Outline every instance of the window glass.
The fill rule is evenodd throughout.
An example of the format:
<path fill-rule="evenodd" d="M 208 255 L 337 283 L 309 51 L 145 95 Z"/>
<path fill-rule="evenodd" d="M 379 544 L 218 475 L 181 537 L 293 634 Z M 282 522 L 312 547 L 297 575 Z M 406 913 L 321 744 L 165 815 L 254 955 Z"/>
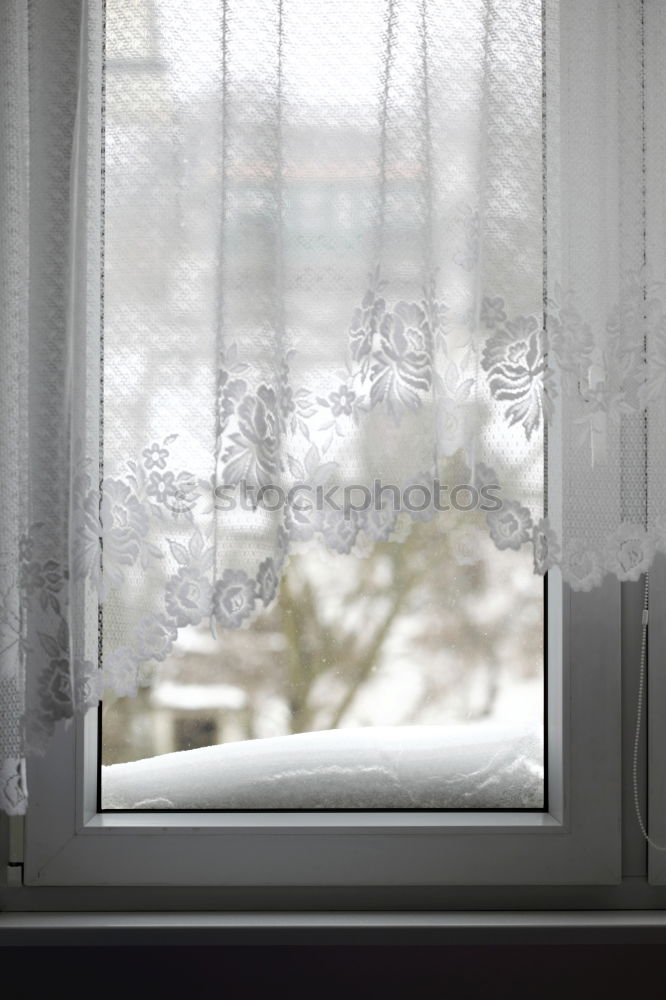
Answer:
<path fill-rule="evenodd" d="M 223 599 L 231 628 L 188 613 L 200 584 L 188 573 L 194 553 L 173 533 L 174 571 L 165 610 L 181 623 L 159 654 L 142 663 L 137 697 L 108 694 L 100 711 L 103 808 L 295 809 L 300 808 L 542 808 L 544 804 L 544 581 L 533 573 L 531 548 L 499 550 L 488 536 L 485 511 L 462 490 L 447 510 L 418 509 L 393 511 L 388 503 L 362 514 L 377 524 L 348 544 L 349 521 L 340 517 L 337 547 L 321 545 L 315 532 L 296 543 L 263 611 L 245 619 L 243 583 L 231 578 Z M 230 4 L 227 26 L 218 0 L 204 0 L 192 10 L 177 2 L 108 0 L 105 142 L 105 227 L 104 460 L 109 492 L 139 524 L 143 514 L 126 501 L 136 482 L 153 508 L 166 507 L 177 477 L 192 469 L 214 445 L 209 405 L 220 309 L 226 310 L 241 344 L 262 336 L 260 304 L 273 282 L 274 247 L 267 249 L 275 177 L 262 146 L 271 140 L 274 93 L 265 91 L 265 65 L 273 50 L 257 26 L 257 6 L 272 16 L 274 4 Z M 285 97 L 292 112 L 284 124 L 288 162 L 283 177 L 283 233 L 292 318 L 305 317 L 317 296 L 312 277 L 313 260 L 323 283 L 338 268 L 341 288 L 362 275 L 373 234 L 377 104 L 379 3 L 290 4 L 289 45 L 285 52 Z M 103 650 L 122 648 L 137 608 L 154 604 L 153 552 L 129 553 L 121 532 L 105 543 L 105 569 L 111 585 L 103 606 Z M 423 180 L 417 169 L 418 152 L 406 144 L 390 191 L 396 205 L 383 234 L 398 270 L 410 274 L 420 254 L 417 205 Z M 505 220 L 532 249 L 529 280 L 540 297 L 541 161 L 536 157 L 533 202 L 522 207 L 523 217 Z M 311 330 L 318 339 L 299 370 L 304 385 L 334 373 L 322 332 L 330 318 L 319 315 Z M 461 157 L 478 134 L 478 122 L 466 120 L 464 99 L 444 124 Z M 477 43 L 478 20 L 466 17 L 466 2 L 448 11 L 463 71 L 465 45 Z M 543 438 L 535 430 L 526 464 L 515 469 L 543 497 Z M 259 520 L 250 535 L 244 522 L 230 514 L 219 537 L 239 550 L 270 528 Z M 166 413 L 200 430 L 198 454 L 163 433 Z M 471 483 L 461 450 L 453 450 L 440 469 L 442 486 Z M 468 236 L 467 249 L 441 258 L 465 277 L 475 223 L 458 215 L 456 225 Z M 341 387 L 325 397 L 331 422 L 351 416 L 354 402 Z M 453 216 L 476 180 L 464 177 L 442 208 Z M 395 71 L 411 78 L 409 38 L 397 50 Z M 489 439 L 503 434 L 503 417 L 488 410 L 484 432 Z M 507 264 L 499 257 L 486 265 L 505 282 Z M 232 122 L 234 142 L 224 142 L 223 116 Z M 329 62 L 336 47 L 342 55 L 339 73 Z M 540 109 L 530 141 L 539 142 Z M 224 30 L 234 41 L 225 55 Z M 324 76 L 314 70 L 328 59 Z"/>

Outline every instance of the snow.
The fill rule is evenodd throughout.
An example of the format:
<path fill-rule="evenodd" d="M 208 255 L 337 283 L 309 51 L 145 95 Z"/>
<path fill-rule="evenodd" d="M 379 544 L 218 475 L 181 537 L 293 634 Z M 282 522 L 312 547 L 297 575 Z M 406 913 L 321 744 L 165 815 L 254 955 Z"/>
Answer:
<path fill-rule="evenodd" d="M 458 725 L 374 727 L 325 731 L 238 742 L 180 752 L 102 768 L 102 797 L 104 809 L 271 809 L 512 808 L 540 808 L 543 804 L 543 744 L 541 731 L 505 729 L 479 722 Z"/>

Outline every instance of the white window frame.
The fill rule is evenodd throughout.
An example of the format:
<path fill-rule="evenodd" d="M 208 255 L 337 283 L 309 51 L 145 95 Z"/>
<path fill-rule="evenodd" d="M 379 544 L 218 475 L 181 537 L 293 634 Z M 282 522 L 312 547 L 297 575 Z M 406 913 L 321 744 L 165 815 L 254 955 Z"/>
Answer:
<path fill-rule="evenodd" d="M 16 855 L 22 863 L 23 891 L 34 892 L 36 887 L 109 886 L 142 887 L 377 887 L 606 886 L 618 884 L 622 877 L 622 830 L 621 586 L 612 576 L 591 593 L 572 593 L 554 568 L 548 575 L 548 810 L 536 812 L 198 813 L 97 813 L 97 711 L 59 729 L 46 756 L 29 760 L 30 807 Z M 559 481 L 560 435 L 551 432 L 548 443 L 550 488 Z M 664 855 L 651 860 L 651 880 L 666 881 Z M 651 754 L 664 753 L 651 726 Z M 666 644 L 666 618 L 662 624 Z"/>
<path fill-rule="evenodd" d="M 48 755 L 30 761 L 30 807 L 25 826 L 24 884 L 28 886 L 115 885 L 154 886 L 349 886 L 610 885 L 621 880 L 620 584 L 612 578 L 590 594 L 573 594 L 553 570 L 548 591 L 548 759 L 549 807 L 545 812 L 454 812 L 148 813 L 97 813 L 97 711 L 58 732 Z"/>

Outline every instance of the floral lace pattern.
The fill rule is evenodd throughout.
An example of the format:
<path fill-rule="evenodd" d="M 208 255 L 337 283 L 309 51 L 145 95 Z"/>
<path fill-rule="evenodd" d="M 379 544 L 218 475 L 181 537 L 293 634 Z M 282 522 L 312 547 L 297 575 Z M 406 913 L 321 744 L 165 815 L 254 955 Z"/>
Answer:
<path fill-rule="evenodd" d="M 32 729 L 47 735 L 56 721 L 97 702 L 106 686 L 121 694 L 136 694 L 143 662 L 162 662 L 171 653 L 179 629 L 209 620 L 212 629 L 242 629 L 275 600 L 291 543 L 316 539 L 338 553 L 362 552 L 365 544 L 400 536 L 400 512 L 390 503 L 364 510 L 305 510 L 297 501 L 281 509 L 273 555 L 258 561 L 255 574 L 231 565 L 215 576 L 214 528 L 198 519 L 198 511 L 210 511 L 210 484 L 172 465 L 171 449 L 177 433 L 141 448 L 139 459 L 127 461 L 124 477 L 107 477 L 97 489 L 84 460 L 74 480 L 75 509 L 72 578 L 89 582 L 102 602 L 124 587 L 128 573 L 158 569 L 163 586 L 163 610 L 140 618 L 128 643 L 110 651 L 100 672 L 90 661 L 70 660 L 66 606 L 70 569 L 49 558 L 39 523 L 20 541 L 20 569 L 15 591 L 6 593 L 0 606 L 0 622 L 5 640 L 33 651 L 19 629 L 19 605 L 36 607 L 42 627 L 35 634 L 44 666 L 38 684 L 41 711 Z M 340 467 L 311 443 L 303 461 L 283 445 L 289 434 L 313 442 L 321 430 L 320 414 L 329 414 L 329 423 L 351 418 L 357 425 L 374 409 L 382 406 L 398 424 L 406 411 L 420 408 L 438 383 L 443 389 L 464 377 L 447 355 L 447 306 L 429 293 L 419 302 L 387 303 L 386 286 L 376 272 L 363 301 L 354 314 L 349 331 L 349 380 L 314 400 L 306 387 L 291 391 L 286 364 L 276 385 L 260 384 L 253 392 L 247 368 L 238 362 L 236 348 L 228 349 L 219 377 L 220 482 L 227 486 L 268 487 L 278 482 L 330 487 Z M 666 534 L 627 521 L 610 535 L 603 552 L 575 537 L 564 548 L 548 518 L 534 518 L 528 506 L 507 496 L 499 509 L 486 513 L 487 532 L 499 550 L 531 545 L 535 572 L 543 574 L 558 563 L 573 589 L 590 590 L 610 571 L 621 580 L 635 580 L 648 568 L 657 548 L 666 551 Z M 545 352 L 543 327 L 536 316 L 508 317 L 503 298 L 486 296 L 480 313 L 488 334 L 478 351 L 491 398 L 499 403 L 509 429 L 518 426 L 528 441 L 553 410 L 556 395 Z M 563 378 L 563 392 L 581 394 L 581 371 L 594 354 L 588 331 L 569 296 L 551 306 L 546 321 Z M 645 365 L 643 356 L 622 346 L 627 382 L 619 396 L 604 383 L 592 396 L 583 390 L 584 405 L 613 414 L 647 403 L 658 374 L 642 371 L 640 380 L 629 360 Z M 455 550 L 461 565 L 474 563 L 478 528 L 463 533 Z M 469 482 L 479 485 L 498 482 L 494 470 L 479 462 L 468 475 Z M 647 300 L 647 320 L 655 330 L 666 329 L 658 299 Z M 407 512 L 412 520 L 430 520 L 437 511 L 431 506 Z M 423 470 L 410 481 L 424 484 L 433 473 Z M 617 326 L 617 310 L 608 322 L 609 336 Z M 179 540 L 170 536 L 170 525 L 179 526 Z M 579 362 L 574 367 L 570 354 L 575 348 Z M 621 350 L 616 339 L 608 349 Z"/>

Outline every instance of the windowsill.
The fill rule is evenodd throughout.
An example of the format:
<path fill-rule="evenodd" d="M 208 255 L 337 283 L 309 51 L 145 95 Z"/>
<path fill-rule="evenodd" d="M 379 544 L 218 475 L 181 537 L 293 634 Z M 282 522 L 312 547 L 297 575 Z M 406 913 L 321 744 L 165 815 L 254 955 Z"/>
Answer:
<path fill-rule="evenodd" d="M 243 913 L 162 912 L 158 913 L 26 913 L 0 914 L 0 946 L 32 945 L 91 946 L 136 944 L 149 945 L 330 944 L 528 944 L 657 943 L 666 940 L 666 912 L 652 911 L 639 913 L 624 911 L 605 913 L 593 910 L 550 912 L 543 911 L 430 913 L 426 912 L 351 913 L 347 912 Z"/>

